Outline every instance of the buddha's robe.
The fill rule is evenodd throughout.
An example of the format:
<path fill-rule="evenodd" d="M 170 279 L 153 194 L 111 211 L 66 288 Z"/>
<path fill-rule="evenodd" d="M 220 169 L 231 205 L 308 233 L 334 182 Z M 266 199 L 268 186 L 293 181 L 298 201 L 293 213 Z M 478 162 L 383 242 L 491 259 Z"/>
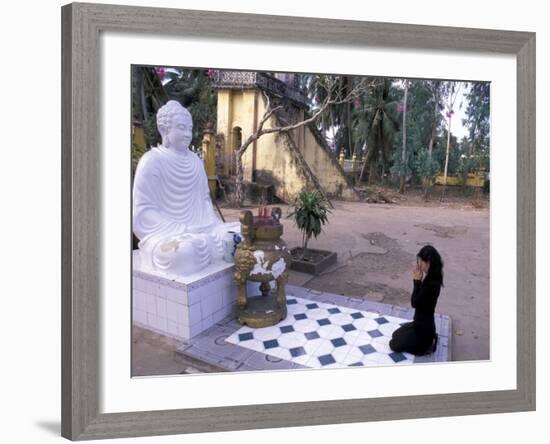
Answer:
<path fill-rule="evenodd" d="M 133 230 L 138 239 L 142 267 L 182 275 L 195 273 L 206 267 L 213 261 L 220 260 L 223 256 L 223 239 L 228 231 L 240 231 L 239 223 L 223 223 L 215 214 L 209 193 L 208 182 L 202 161 L 196 154 L 190 151 L 178 152 L 159 146 L 145 153 L 139 161 L 135 174 L 133 190 Z"/>

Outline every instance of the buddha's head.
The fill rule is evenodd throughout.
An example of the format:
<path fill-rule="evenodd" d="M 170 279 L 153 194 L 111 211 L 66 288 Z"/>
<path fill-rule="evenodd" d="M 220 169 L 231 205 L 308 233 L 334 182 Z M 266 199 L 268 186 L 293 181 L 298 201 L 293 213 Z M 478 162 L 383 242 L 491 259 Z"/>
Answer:
<path fill-rule="evenodd" d="M 191 115 L 187 109 L 182 106 L 178 101 L 170 100 L 157 111 L 157 126 L 162 138 L 162 142 L 164 147 L 178 151 L 183 151 L 187 150 L 192 139 L 192 131 L 193 125 Z"/>

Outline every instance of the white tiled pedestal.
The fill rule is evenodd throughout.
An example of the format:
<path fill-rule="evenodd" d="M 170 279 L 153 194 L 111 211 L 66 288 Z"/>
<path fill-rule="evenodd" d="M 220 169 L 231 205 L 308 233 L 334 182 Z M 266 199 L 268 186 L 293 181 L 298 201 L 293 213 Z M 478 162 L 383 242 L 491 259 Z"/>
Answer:
<path fill-rule="evenodd" d="M 186 341 L 196 336 L 230 314 L 235 313 L 236 301 L 236 287 L 233 281 L 234 264 L 222 261 L 210 265 L 199 273 L 188 276 L 169 275 L 157 272 L 141 269 L 140 264 L 139 251 L 133 251 L 133 305 L 133 323 L 144 328 L 181 340 Z"/>

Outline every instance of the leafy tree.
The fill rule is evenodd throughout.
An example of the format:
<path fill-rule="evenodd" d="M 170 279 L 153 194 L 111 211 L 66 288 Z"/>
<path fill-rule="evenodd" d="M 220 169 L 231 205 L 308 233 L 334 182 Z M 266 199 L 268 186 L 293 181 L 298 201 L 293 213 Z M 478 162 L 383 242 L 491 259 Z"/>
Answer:
<path fill-rule="evenodd" d="M 431 107 L 431 112 L 429 115 L 429 119 L 431 123 L 431 129 L 428 144 L 428 152 L 430 157 L 436 140 L 437 134 L 442 124 L 442 112 L 444 108 L 442 101 L 443 95 L 443 82 L 439 80 L 426 80 L 421 82 L 427 91 L 429 91 L 429 98 L 427 98 L 427 105 Z"/>
<path fill-rule="evenodd" d="M 153 147 L 158 145 L 163 141 L 157 127 L 156 120 L 156 110 L 154 114 L 149 114 L 143 124 L 144 132 L 146 143 L 148 148 Z"/>
<path fill-rule="evenodd" d="M 440 164 L 429 152 L 428 148 L 421 148 L 414 157 L 412 161 L 412 168 L 418 176 L 422 178 L 422 184 L 425 196 L 427 195 L 427 191 L 432 185 L 433 180 L 440 170 Z"/>
<path fill-rule="evenodd" d="M 176 100 L 189 110 L 193 118 L 193 137 L 190 145 L 196 148 L 200 146 L 203 132 L 208 122 L 215 126 L 216 114 L 216 96 L 209 74 L 211 70 L 193 69 L 186 69 L 178 67 L 142 67 L 134 67 L 133 73 L 134 77 L 133 109 L 134 118 L 142 122 L 144 129 L 147 148 L 158 145 L 162 140 L 156 125 L 156 114 L 159 108 L 169 100 Z"/>
<path fill-rule="evenodd" d="M 410 97 L 408 107 L 410 111 L 410 117 L 413 146 L 418 149 L 427 147 L 429 156 L 431 155 L 438 134 L 441 129 L 442 121 L 441 111 L 443 107 L 441 100 L 441 81 L 423 80 L 416 80 L 411 82 L 409 91 Z"/>
<path fill-rule="evenodd" d="M 406 107 L 400 107 L 406 115 L 407 124 L 406 128 L 407 148 L 404 163 L 402 154 L 403 138 L 405 131 L 400 131 L 395 138 L 393 158 L 393 165 L 391 171 L 393 176 L 401 176 L 416 175 L 418 180 L 423 183 L 426 198 L 434 175 L 431 171 L 440 165 L 435 161 L 431 161 L 433 148 L 439 140 L 437 134 L 441 128 L 442 117 L 441 112 L 442 106 L 439 93 L 441 88 L 439 81 L 423 80 L 408 80 L 408 97 Z M 429 177 L 422 176 L 421 171 L 430 172 Z M 393 86 L 399 90 L 400 85 L 397 81 Z"/>
<path fill-rule="evenodd" d="M 480 169 L 489 167 L 490 132 L 490 82 L 476 82 L 469 85 L 467 96 L 468 104 L 465 111 L 466 117 L 462 122 L 469 129 L 469 145 L 468 156 L 472 159 L 477 159 L 473 162 L 472 169 Z"/>
<path fill-rule="evenodd" d="M 458 149 L 459 145 L 457 138 L 451 133 L 450 138 L 446 127 L 437 138 L 435 144 L 432 154 L 433 158 L 437 161 L 440 166 L 440 170 L 439 173 L 443 173 L 443 169 L 447 158 L 447 144 L 449 141 L 449 151 L 447 169 L 448 175 L 452 175 L 457 172 L 461 151 Z"/>
<path fill-rule="evenodd" d="M 460 154 L 460 155 L 456 169 L 456 174 L 462 176 L 462 180 L 465 185 L 467 179 L 470 172 L 475 169 L 476 163 L 475 158 L 471 156 L 471 143 L 467 137 L 463 137 L 458 146 L 457 150 Z"/>

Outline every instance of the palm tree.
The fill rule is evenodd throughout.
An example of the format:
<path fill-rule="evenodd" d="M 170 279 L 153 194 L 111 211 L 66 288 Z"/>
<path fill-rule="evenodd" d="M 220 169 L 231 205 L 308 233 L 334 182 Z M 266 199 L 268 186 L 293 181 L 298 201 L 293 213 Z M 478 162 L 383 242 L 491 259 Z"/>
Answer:
<path fill-rule="evenodd" d="M 199 147 L 201 143 L 202 135 L 208 123 L 215 128 L 217 115 L 216 108 L 216 95 L 212 85 L 211 70 L 174 68 L 166 72 L 167 80 L 164 87 L 170 99 L 174 99 L 178 101 L 189 110 L 193 117 L 193 139 L 191 143 L 193 147 Z"/>
<path fill-rule="evenodd" d="M 367 151 L 363 163 L 363 167 L 359 180 L 362 180 L 365 169 L 369 167 L 369 185 L 377 179 L 382 179 L 389 169 L 392 156 L 392 151 L 395 135 L 400 129 L 399 103 L 401 98 L 392 87 L 394 80 L 389 78 L 376 79 L 373 92 L 362 97 L 361 102 L 355 111 L 353 120 L 355 140 L 358 146 L 367 146 Z"/>

